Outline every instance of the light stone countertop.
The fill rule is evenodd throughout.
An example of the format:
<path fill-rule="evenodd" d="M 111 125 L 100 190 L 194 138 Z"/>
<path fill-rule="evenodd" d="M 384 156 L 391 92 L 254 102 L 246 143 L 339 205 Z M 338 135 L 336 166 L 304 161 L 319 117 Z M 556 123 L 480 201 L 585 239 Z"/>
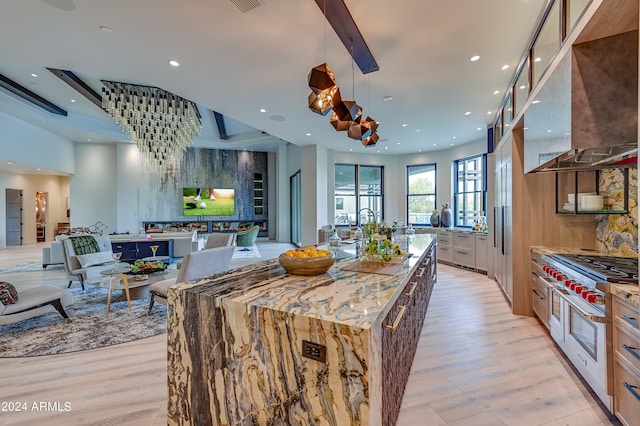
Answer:
<path fill-rule="evenodd" d="M 385 315 L 394 299 L 398 290 L 410 276 L 415 266 L 425 252 L 436 239 L 430 235 L 416 235 L 403 249 L 412 254 L 398 273 L 390 275 L 349 271 L 344 271 L 343 267 L 356 260 L 356 244 L 343 245 L 336 262 L 326 273 L 316 276 L 303 276 L 289 275 L 280 265 L 277 259 L 269 260 L 229 271 L 223 274 L 194 282 L 178 284 L 172 288 L 213 299 L 218 303 L 235 303 L 258 308 L 270 309 L 351 326 L 370 328 Z"/>

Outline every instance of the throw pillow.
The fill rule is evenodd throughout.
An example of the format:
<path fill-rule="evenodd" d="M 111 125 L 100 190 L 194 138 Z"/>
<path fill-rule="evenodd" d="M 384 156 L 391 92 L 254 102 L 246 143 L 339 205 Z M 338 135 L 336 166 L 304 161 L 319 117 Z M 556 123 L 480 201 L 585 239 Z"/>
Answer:
<path fill-rule="evenodd" d="M 76 255 L 82 255 L 90 253 L 94 253 L 99 252 L 99 246 L 94 236 L 90 235 L 84 235 L 82 236 L 76 236 L 70 237 Z"/>
<path fill-rule="evenodd" d="M 17 291 L 14 286 L 10 283 L 2 281 L 0 281 L 0 300 L 4 305 L 15 304 L 18 300 L 18 295 Z"/>
<path fill-rule="evenodd" d="M 103 264 L 107 262 L 113 261 L 113 253 L 110 251 L 100 251 L 93 253 L 89 253 L 76 256 L 82 268 Z"/>

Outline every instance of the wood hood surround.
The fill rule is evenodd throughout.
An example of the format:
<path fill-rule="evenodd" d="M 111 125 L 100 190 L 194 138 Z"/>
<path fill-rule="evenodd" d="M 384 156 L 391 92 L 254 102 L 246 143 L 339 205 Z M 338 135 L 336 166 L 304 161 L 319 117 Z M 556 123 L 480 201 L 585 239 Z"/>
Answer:
<path fill-rule="evenodd" d="M 612 0 L 602 4 L 570 46 L 563 47 L 558 55 L 556 68 L 551 69 L 541 88 L 533 95 L 539 103 L 529 105 L 525 113 L 527 127 L 525 153 L 525 172 L 530 172 L 595 168 L 603 168 L 618 160 L 637 155 L 638 139 L 638 0 Z"/>
<path fill-rule="evenodd" d="M 571 59 L 569 79 L 561 93 L 570 95 L 563 102 L 569 101 L 570 111 L 564 111 L 564 118 L 569 113 L 572 137 L 589 138 L 590 145 L 600 143 L 612 135 L 637 144 L 638 130 L 638 0 L 607 0 L 602 3 L 571 46 L 560 50 Z M 596 223 L 595 215 L 555 215 L 555 173 L 528 173 L 525 169 L 525 157 L 531 155 L 529 147 L 531 140 L 526 140 L 530 132 L 524 130 L 525 124 L 530 130 L 534 116 L 530 113 L 531 101 L 538 94 L 534 88 L 525 110 L 520 113 L 501 142 L 512 146 L 512 229 L 511 240 L 513 280 L 512 313 L 532 316 L 530 254 L 531 246 L 565 246 L 596 249 L 595 233 Z M 612 131 L 612 124 L 618 127 Z"/>

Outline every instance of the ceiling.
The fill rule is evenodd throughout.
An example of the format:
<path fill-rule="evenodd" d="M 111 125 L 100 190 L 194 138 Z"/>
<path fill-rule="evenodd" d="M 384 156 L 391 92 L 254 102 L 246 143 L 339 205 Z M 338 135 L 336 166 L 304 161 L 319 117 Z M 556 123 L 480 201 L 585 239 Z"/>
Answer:
<path fill-rule="evenodd" d="M 107 114 L 46 68 L 72 71 L 99 94 L 102 79 L 160 87 L 196 102 L 203 119 L 202 135 L 193 144 L 200 147 L 273 151 L 286 142 L 301 146 L 314 144 L 335 150 L 399 155 L 442 149 L 483 139 L 518 65 L 545 0 L 429 0 L 398 2 L 383 0 L 344 0 L 380 69 L 362 75 L 314 0 L 193 0 L 187 1 L 151 0 L 30 0 L 3 3 L 0 23 L 0 73 L 69 112 L 66 117 L 51 114 L 0 88 L 0 111 L 80 143 L 130 143 L 127 137 Z M 363 116 L 371 116 L 380 123 L 378 145 L 367 148 L 331 126 L 328 119 L 307 109 L 309 69 L 326 61 L 334 71 L 344 99 L 354 98 L 363 108 Z M 229 139 L 221 140 L 212 111 L 223 114 Z M 37 173 L 32 166 L 11 165 L 14 172 Z M 0 170 L 7 170 L 6 161 L 0 153 Z M 179 68 L 168 65 L 172 59 L 180 63 Z M 474 54 L 481 58 L 473 63 L 470 59 Z M 239 7 L 254 7 L 243 13 Z"/>

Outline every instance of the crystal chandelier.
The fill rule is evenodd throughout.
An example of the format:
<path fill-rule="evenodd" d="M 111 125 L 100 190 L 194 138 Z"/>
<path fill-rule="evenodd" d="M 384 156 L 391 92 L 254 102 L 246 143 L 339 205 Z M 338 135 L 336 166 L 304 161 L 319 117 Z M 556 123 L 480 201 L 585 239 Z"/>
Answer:
<path fill-rule="evenodd" d="M 200 135 L 201 127 L 201 118 L 196 106 L 193 102 L 159 88 L 103 80 L 102 99 L 102 107 L 129 136 L 137 145 L 143 157 L 152 165 L 159 167 L 165 167 L 188 147 L 192 141 Z"/>

